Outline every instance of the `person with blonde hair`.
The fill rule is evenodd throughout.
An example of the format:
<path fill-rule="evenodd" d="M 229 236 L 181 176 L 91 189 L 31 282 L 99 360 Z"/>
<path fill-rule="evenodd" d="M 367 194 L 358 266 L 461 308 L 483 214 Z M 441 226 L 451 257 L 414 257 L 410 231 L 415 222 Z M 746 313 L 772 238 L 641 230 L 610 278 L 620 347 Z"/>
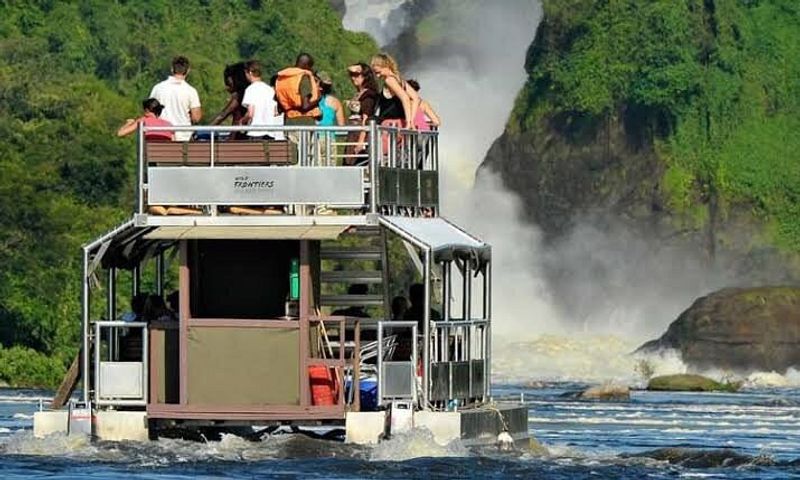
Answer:
<path fill-rule="evenodd" d="M 401 76 L 396 62 L 389 54 L 380 53 L 373 56 L 370 63 L 371 68 L 379 78 L 383 79 L 383 89 L 378 100 L 378 119 L 383 126 L 390 126 L 410 128 L 414 128 L 414 120 L 420 101 L 418 94 Z"/>

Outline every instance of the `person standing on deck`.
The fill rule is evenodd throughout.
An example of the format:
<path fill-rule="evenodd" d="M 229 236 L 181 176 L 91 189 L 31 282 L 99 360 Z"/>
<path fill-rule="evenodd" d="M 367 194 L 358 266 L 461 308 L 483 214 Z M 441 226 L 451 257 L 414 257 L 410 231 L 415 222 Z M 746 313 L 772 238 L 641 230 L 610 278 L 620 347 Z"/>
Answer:
<path fill-rule="evenodd" d="M 295 66 L 286 68 L 278 72 L 275 91 L 278 102 L 285 115 L 285 125 L 315 125 L 316 121 L 321 115 L 319 107 L 320 96 L 318 84 L 313 72 L 314 61 L 309 53 L 301 53 L 296 60 Z"/>
<path fill-rule="evenodd" d="M 202 117 L 202 110 L 197 90 L 186 81 L 190 68 L 189 60 L 181 55 L 172 59 L 171 75 L 165 80 L 155 85 L 149 96 L 156 99 L 165 107 L 161 117 L 175 126 L 189 126 L 200 121 Z M 175 132 L 175 141 L 188 141 L 192 136 L 191 132 Z"/>
<path fill-rule="evenodd" d="M 210 123 L 212 125 L 221 125 L 229 116 L 232 119 L 231 124 L 237 126 L 242 125 L 242 119 L 246 116 L 247 110 L 242 104 L 244 93 L 249 83 L 246 77 L 246 62 L 238 62 L 238 63 L 226 66 L 223 75 L 224 85 L 229 94 L 228 100 L 224 108 L 214 117 Z M 234 132 L 227 138 L 230 140 L 237 140 L 246 139 L 246 134 L 243 132 Z"/>
<path fill-rule="evenodd" d="M 260 62 L 253 60 L 246 63 L 245 75 L 250 84 L 245 90 L 241 104 L 246 108 L 246 112 L 241 121 L 243 125 L 260 126 L 274 126 L 283 124 L 283 115 L 278 115 L 274 89 L 262 80 L 262 66 Z M 256 140 L 272 139 L 283 140 L 284 136 L 282 132 L 248 131 L 247 135 L 249 139 Z"/>
<path fill-rule="evenodd" d="M 325 126 L 341 126 L 345 124 L 345 119 L 343 107 L 341 101 L 333 95 L 333 83 L 332 79 L 328 73 L 323 71 L 318 73 L 317 77 L 319 85 L 320 98 L 319 105 L 321 115 L 316 125 Z"/>

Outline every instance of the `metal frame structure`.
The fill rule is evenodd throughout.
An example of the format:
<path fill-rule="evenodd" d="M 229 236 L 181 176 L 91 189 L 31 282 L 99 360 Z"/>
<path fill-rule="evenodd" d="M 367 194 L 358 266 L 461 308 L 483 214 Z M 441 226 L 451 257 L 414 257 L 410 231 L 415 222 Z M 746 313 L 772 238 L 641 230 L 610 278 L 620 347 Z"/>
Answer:
<path fill-rule="evenodd" d="M 149 351 L 147 323 L 143 322 L 103 321 L 95 321 L 94 328 L 95 347 L 94 352 L 94 380 L 93 384 L 95 395 L 94 404 L 101 406 L 146 406 L 149 395 L 148 366 Z M 115 343 L 119 328 L 131 330 L 140 329 L 142 333 L 141 361 L 137 362 L 121 362 L 129 364 L 140 364 L 141 370 L 141 378 L 140 378 L 142 393 L 139 398 L 116 398 L 110 395 L 106 398 L 104 391 L 108 380 L 103 377 L 103 368 L 105 363 L 120 363 L 116 353 L 109 347 L 108 353 L 109 359 L 104 363 L 102 359 L 100 346 L 103 336 L 103 330 L 108 329 L 109 346 Z"/>
<path fill-rule="evenodd" d="M 413 389 L 407 397 L 423 409 L 448 408 L 433 392 L 444 388 L 458 405 L 483 402 L 489 399 L 491 336 L 491 266 L 488 257 L 460 252 L 446 258 L 426 240 L 391 222 L 391 218 L 436 216 L 438 212 L 438 133 L 380 127 L 374 121 L 365 127 L 319 127 L 301 126 L 261 127 L 138 127 L 138 194 L 134 218 L 83 247 L 82 296 L 83 355 L 80 363 L 85 374 L 82 395 L 83 403 L 101 406 L 143 406 L 156 418 L 207 420 L 341 420 L 347 409 L 360 409 L 358 395 L 348 404 L 341 389 L 339 406 L 312 406 L 307 374 L 308 365 L 320 364 L 333 369 L 343 378 L 346 370 L 352 372 L 354 389 L 358 387 L 361 320 L 348 317 L 324 317 L 314 307 L 311 237 L 292 231 L 300 245 L 300 289 L 299 320 L 193 319 L 188 294 L 189 276 L 186 238 L 237 238 L 234 233 L 250 229 L 313 228 L 339 227 L 332 239 L 351 226 L 369 225 L 397 235 L 407 244 L 420 266 L 424 287 L 423 331 L 419 331 L 417 322 L 378 321 L 378 374 L 394 360 L 383 362 L 382 339 L 385 329 L 410 328 L 413 341 L 410 364 L 415 379 L 420 356 L 422 361 L 421 390 Z M 115 338 L 120 328 L 150 328 L 145 324 L 114 321 L 118 310 L 116 303 L 119 269 L 130 269 L 132 296 L 140 292 L 142 260 L 155 259 L 155 291 L 163 296 L 166 280 L 163 250 L 177 247 L 180 253 L 179 283 L 181 287 L 179 325 L 180 379 L 187 378 L 187 340 L 190 328 L 260 328 L 297 329 L 299 336 L 300 405 L 248 406 L 189 405 L 185 381 L 180 384 L 179 403 L 154 405 L 148 398 L 156 394 L 150 376 L 151 356 L 148 334 L 143 335 L 144 399 L 99 398 L 100 344 L 105 329 Z M 243 217 L 216 214 L 216 205 L 203 215 L 175 216 L 147 215 L 148 170 L 161 167 L 147 165 L 145 133 L 166 130 L 210 133 L 208 169 L 234 169 L 215 155 L 220 133 L 259 130 L 296 135 L 298 160 L 292 165 L 258 167 L 265 169 L 330 169 L 349 154 L 338 153 L 348 144 L 334 141 L 335 137 L 350 132 L 367 132 L 368 144 L 365 166 L 357 167 L 362 175 L 362 202 L 351 215 L 326 216 L 305 215 L 305 205 L 291 205 L 294 215 Z M 339 353 L 333 358 L 314 358 L 309 347 L 310 327 L 328 322 L 339 328 Z M 92 321 L 90 308 L 94 273 L 101 265 L 107 272 L 106 321 Z M 443 320 L 434 322 L 430 314 L 434 301 L 433 275 L 442 267 Z M 109 250 L 116 252 L 136 247 L 142 251 L 133 264 L 118 265 L 105 257 Z M 453 318 L 453 262 L 461 275 L 462 318 Z M 469 364 L 468 395 L 454 396 L 464 387 L 454 380 L 453 370 L 458 362 Z M 472 311 L 473 279 L 482 274 L 482 312 L 476 319 Z M 446 363 L 451 370 L 445 388 L 432 378 L 432 368 L 439 368 Z M 345 356 L 345 332 L 349 328 L 355 332 L 353 359 Z M 480 363 L 480 393 L 473 389 L 473 364 Z M 234 235 L 229 237 L 203 237 L 205 228 Z M 110 341 L 108 353 L 113 358 L 119 351 L 116 340 Z M 449 223 L 474 244 L 489 247 Z M 433 185 L 433 194 L 423 192 L 425 181 Z M 385 402 L 383 386 L 379 379 L 379 400 Z M 199 229 L 197 237 L 186 236 L 189 229 Z M 181 166 L 190 175 L 195 166 Z"/>
<path fill-rule="evenodd" d="M 418 326 L 416 321 L 379 321 L 377 332 L 377 360 L 378 382 L 377 397 L 379 405 L 385 405 L 392 400 L 409 400 L 413 402 L 417 400 L 416 378 L 417 354 L 417 341 L 418 337 L 417 330 Z M 411 333 L 412 345 L 410 357 L 408 360 L 384 360 L 384 334 L 386 330 L 395 331 L 399 329 L 410 329 Z M 401 366 L 409 369 L 410 377 L 408 390 L 403 394 L 387 395 L 385 385 L 387 378 L 386 369 L 394 366 Z"/>

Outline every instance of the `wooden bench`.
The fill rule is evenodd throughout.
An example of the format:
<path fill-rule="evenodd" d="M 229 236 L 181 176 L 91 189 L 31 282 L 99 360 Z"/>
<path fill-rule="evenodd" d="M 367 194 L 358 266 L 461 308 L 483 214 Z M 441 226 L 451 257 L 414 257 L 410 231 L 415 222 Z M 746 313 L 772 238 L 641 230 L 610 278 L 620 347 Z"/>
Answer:
<path fill-rule="evenodd" d="M 270 140 L 265 142 L 251 141 L 227 141 L 215 143 L 215 165 L 288 165 L 296 163 L 297 155 L 296 146 L 288 141 L 280 141 Z M 209 166 L 211 157 L 211 142 L 146 142 L 145 147 L 145 155 L 147 164 L 165 166 Z"/>

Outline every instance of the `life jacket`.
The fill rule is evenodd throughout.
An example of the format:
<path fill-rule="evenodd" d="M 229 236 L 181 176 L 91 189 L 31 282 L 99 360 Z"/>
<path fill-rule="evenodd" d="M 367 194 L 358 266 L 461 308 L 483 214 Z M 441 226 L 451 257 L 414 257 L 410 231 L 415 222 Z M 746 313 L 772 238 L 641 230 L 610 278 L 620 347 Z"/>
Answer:
<path fill-rule="evenodd" d="M 303 116 L 316 118 L 321 115 L 320 108 L 316 107 L 306 112 L 301 111 L 302 101 L 299 90 L 301 81 L 306 74 L 310 80 L 311 86 L 311 96 L 310 100 L 314 101 L 319 99 L 319 88 L 318 83 L 312 72 L 308 70 L 295 67 L 289 67 L 278 72 L 278 76 L 275 87 L 276 97 L 287 118 L 294 118 Z"/>

